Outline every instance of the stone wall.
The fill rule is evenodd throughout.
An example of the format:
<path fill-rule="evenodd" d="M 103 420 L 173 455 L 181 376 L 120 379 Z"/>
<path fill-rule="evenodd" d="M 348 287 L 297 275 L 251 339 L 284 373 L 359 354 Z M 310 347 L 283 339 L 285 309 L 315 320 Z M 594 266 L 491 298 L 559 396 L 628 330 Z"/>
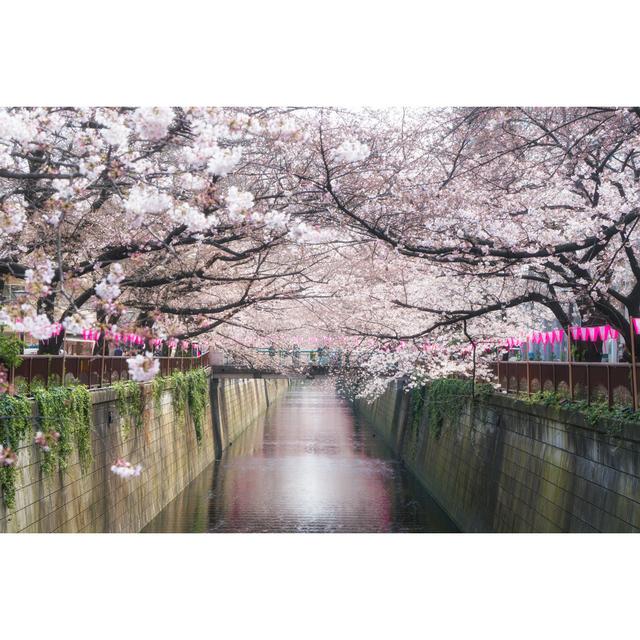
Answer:
<path fill-rule="evenodd" d="M 425 411 L 419 421 L 411 420 L 410 394 L 403 393 L 401 383 L 396 383 L 372 404 L 357 400 L 356 409 L 366 417 L 464 532 L 630 532 L 640 530 L 640 427 L 628 426 L 615 435 L 608 425 L 589 426 L 580 415 L 543 406 L 533 406 L 506 396 L 497 396 L 485 401 L 468 402 L 454 422 L 446 421 L 438 438 L 425 423 Z"/>
<path fill-rule="evenodd" d="M 114 389 L 106 389 L 93 392 L 93 423 L 92 444 L 94 461 L 87 473 L 82 473 L 75 451 L 64 473 L 56 472 L 49 477 L 42 475 L 41 454 L 35 445 L 27 443 L 19 450 L 19 474 L 17 482 L 16 509 L 8 511 L 0 501 L 0 532 L 137 532 L 144 526 L 209 465 L 222 450 L 285 390 L 288 380 L 242 379 L 212 379 L 210 386 L 210 402 L 206 409 L 202 442 L 198 445 L 188 408 L 182 421 L 174 414 L 171 387 L 164 392 L 158 408 L 152 398 L 150 385 L 144 385 L 145 406 L 144 423 L 140 429 L 131 428 L 129 435 L 125 437 L 118 414 Z M 119 456 L 143 467 L 141 477 L 124 479 L 112 474 L 110 467 Z"/>
<path fill-rule="evenodd" d="M 219 431 L 221 438 L 221 448 L 225 448 L 261 414 L 269 404 L 281 395 L 287 388 L 289 383 L 287 379 L 277 378 L 251 379 L 225 378 L 213 379 L 212 393 L 217 395 L 216 403 L 219 407 L 219 418 L 220 422 Z"/>

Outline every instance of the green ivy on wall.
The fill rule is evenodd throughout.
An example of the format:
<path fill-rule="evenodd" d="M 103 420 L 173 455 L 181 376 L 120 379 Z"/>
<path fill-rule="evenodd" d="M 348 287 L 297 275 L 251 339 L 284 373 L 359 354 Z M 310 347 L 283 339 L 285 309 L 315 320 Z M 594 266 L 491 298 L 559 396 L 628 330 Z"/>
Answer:
<path fill-rule="evenodd" d="M 10 447 L 15 453 L 30 430 L 32 418 L 32 406 L 29 400 L 23 397 L 11 396 L 3 393 L 0 397 L 0 441 L 3 447 Z M 16 483 L 17 471 L 16 466 L 0 466 L 0 485 L 5 506 L 10 509 L 15 508 Z"/>
<path fill-rule="evenodd" d="M 529 404 L 542 404 L 546 406 L 572 411 L 581 414 L 590 426 L 602 426 L 605 431 L 613 435 L 620 433 L 625 424 L 640 424 L 640 411 L 633 411 L 632 407 L 628 406 L 614 405 L 610 408 L 607 402 L 597 401 L 589 403 L 585 400 L 571 400 L 561 393 L 550 391 L 539 391 L 534 393 L 529 397 L 523 400 Z"/>
<path fill-rule="evenodd" d="M 203 425 L 208 394 L 208 378 L 204 369 L 195 369 L 185 374 L 187 380 L 189 409 L 193 422 L 197 441 L 199 445 L 203 437 Z"/>
<path fill-rule="evenodd" d="M 69 409 L 71 424 L 74 435 L 79 458 L 79 462 L 82 470 L 85 474 L 89 470 L 93 461 L 93 455 L 91 443 L 92 417 L 92 402 L 91 395 L 87 387 L 80 385 L 71 388 L 69 395 Z"/>
<path fill-rule="evenodd" d="M 175 372 L 166 379 L 165 386 L 171 384 L 173 398 L 172 405 L 176 421 L 183 423 L 187 406 L 193 422 L 196 438 L 199 445 L 202 440 L 205 411 L 208 398 L 208 377 L 205 369 L 195 369 L 185 373 L 181 372 Z"/>
<path fill-rule="evenodd" d="M 42 470 L 48 476 L 55 470 L 64 471 L 75 445 L 83 473 L 88 471 L 94 461 L 91 443 L 92 421 L 92 401 L 91 394 L 85 385 L 44 387 L 38 385 L 32 390 L 38 416 L 39 428 L 47 438 L 48 451 L 43 449 Z M 197 369 L 185 373 L 177 372 L 166 378 L 157 377 L 153 380 L 151 390 L 156 410 L 160 410 L 161 395 L 171 385 L 173 389 L 173 406 L 177 420 L 184 420 L 187 406 L 192 419 L 198 445 L 202 442 L 208 395 L 208 378 L 205 369 Z M 27 397 L 2 394 L 0 398 L 0 443 L 16 451 L 27 436 L 32 436 L 33 404 Z M 142 385 L 134 381 L 122 381 L 114 384 L 117 410 L 122 420 L 123 437 L 128 437 L 132 427 L 138 429 L 143 425 L 144 409 L 144 396 Z M 0 485 L 5 505 L 9 508 L 15 508 L 17 468 L 13 466 L 0 467 Z"/>
<path fill-rule="evenodd" d="M 443 378 L 430 381 L 425 386 L 413 387 L 410 391 L 410 427 L 412 432 L 416 432 L 420 424 L 423 415 L 426 411 L 426 423 L 430 431 L 436 438 L 440 437 L 445 419 L 452 420 L 459 416 L 466 401 L 472 397 L 473 389 L 471 381 L 451 378 Z"/>
<path fill-rule="evenodd" d="M 154 408 L 156 415 L 160 415 L 162 397 L 166 387 L 167 377 L 157 376 L 152 380 L 151 387 L 152 385 L 152 395 L 154 402 Z"/>
<path fill-rule="evenodd" d="M 6 334 L 0 330 L 0 361 L 8 367 L 18 367 L 22 362 L 22 350 L 25 343 L 15 335 L 11 334 Z"/>
<path fill-rule="evenodd" d="M 144 405 L 142 388 L 141 384 L 134 381 L 120 381 L 113 384 L 116 394 L 116 405 L 121 421 L 121 426 L 123 438 L 128 438 L 131 432 L 132 425 L 136 430 L 143 426 Z"/>
<path fill-rule="evenodd" d="M 472 397 L 473 391 L 472 381 L 450 378 L 444 378 L 431 381 L 427 387 L 426 412 L 426 420 L 431 432 L 436 438 L 440 437 L 445 420 L 451 421 L 459 417 L 465 403 Z"/>
<path fill-rule="evenodd" d="M 176 420 L 180 422 L 184 420 L 186 406 L 188 395 L 188 381 L 185 373 L 179 372 L 175 372 L 168 378 L 173 387 L 172 398 L 173 409 Z"/>
<path fill-rule="evenodd" d="M 425 386 L 421 387 L 415 387 L 411 389 L 411 400 L 410 404 L 411 408 L 411 427 L 412 431 L 415 431 L 419 425 L 425 401 Z"/>
<path fill-rule="evenodd" d="M 44 457 L 42 467 L 45 474 L 50 475 L 57 467 L 61 472 L 68 467 L 68 459 L 73 449 L 74 434 L 70 410 L 70 397 L 72 389 L 65 387 L 54 387 L 49 389 L 39 388 L 34 391 L 34 396 L 40 419 L 40 427 L 43 433 L 47 435 L 57 432 L 60 436 L 50 447 L 49 451 L 43 451 Z"/>

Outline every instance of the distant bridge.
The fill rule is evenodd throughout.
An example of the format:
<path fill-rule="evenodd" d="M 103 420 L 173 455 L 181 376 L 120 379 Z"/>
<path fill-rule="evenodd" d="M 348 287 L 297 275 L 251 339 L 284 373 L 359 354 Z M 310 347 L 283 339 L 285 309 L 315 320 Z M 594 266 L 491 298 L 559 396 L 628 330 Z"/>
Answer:
<path fill-rule="evenodd" d="M 255 350 L 259 353 L 266 354 L 275 359 L 279 359 L 280 363 L 290 365 L 296 367 L 308 365 L 312 370 L 326 372 L 329 368 L 343 365 L 343 358 L 347 357 L 341 349 L 332 349 L 325 347 L 320 347 L 316 349 L 300 349 L 295 347 L 291 349 L 276 349 L 274 346 L 269 348 L 259 348 Z"/>
<path fill-rule="evenodd" d="M 219 377 L 266 378 L 289 378 L 289 379 L 314 377 L 328 374 L 330 369 L 329 365 L 316 365 L 310 364 L 300 368 L 298 372 L 287 371 L 265 368 L 253 368 L 229 365 L 212 365 L 211 368 L 212 375 Z"/>

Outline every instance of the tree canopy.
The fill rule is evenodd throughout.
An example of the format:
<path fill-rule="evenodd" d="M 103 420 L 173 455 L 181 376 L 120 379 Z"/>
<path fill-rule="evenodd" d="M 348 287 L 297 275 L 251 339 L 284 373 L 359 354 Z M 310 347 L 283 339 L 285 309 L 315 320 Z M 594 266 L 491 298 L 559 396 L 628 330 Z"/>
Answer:
<path fill-rule="evenodd" d="M 109 330 L 140 330 L 150 337 L 201 340 L 250 355 L 258 340 L 290 342 L 295 333 L 347 336 L 376 372 L 405 358 L 407 369 L 415 370 L 418 349 L 424 373 L 468 367 L 460 353 L 471 336 L 478 345 L 524 333 L 544 318 L 561 324 L 609 324 L 628 340 L 630 317 L 640 316 L 640 265 L 638 255 L 640 108 L 469 108 L 358 110 L 319 108 L 144 108 L 8 108 L 0 110 L 0 278 L 17 293 L 2 300 L 0 324 L 51 343 L 56 322 L 72 333 L 97 324 Z"/>

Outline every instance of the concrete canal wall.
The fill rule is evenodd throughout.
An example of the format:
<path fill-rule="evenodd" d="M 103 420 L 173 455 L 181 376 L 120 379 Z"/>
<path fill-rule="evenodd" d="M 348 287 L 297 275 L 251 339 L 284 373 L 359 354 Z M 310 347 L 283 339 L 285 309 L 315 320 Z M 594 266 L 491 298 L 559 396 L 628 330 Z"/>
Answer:
<path fill-rule="evenodd" d="M 496 396 L 486 400 L 466 403 L 457 419 L 444 421 L 440 434 L 436 435 L 425 423 L 425 412 L 413 419 L 410 394 L 402 392 L 402 383 L 397 382 L 372 404 L 357 400 L 355 409 L 365 416 L 463 531 L 470 532 L 631 532 L 640 530 L 640 427 L 627 426 L 614 435 L 606 425 L 590 426 L 578 415 L 546 406 L 533 406 L 506 396 Z"/>
<path fill-rule="evenodd" d="M 153 399 L 150 384 L 144 385 L 144 418 L 142 427 L 122 430 L 118 412 L 115 391 L 110 388 L 92 392 L 93 408 L 92 446 L 94 459 L 90 469 L 82 473 L 76 451 L 71 455 L 68 468 L 63 472 L 56 471 L 48 477 L 43 474 L 41 462 L 42 453 L 28 441 L 20 448 L 15 509 L 8 511 L 0 499 L 0 532 L 137 532 L 154 517 L 213 461 L 229 443 L 287 389 L 287 379 L 251 379 L 211 378 L 209 398 L 205 411 L 202 441 L 198 445 L 192 419 L 187 408 L 183 418 L 175 414 L 173 404 L 173 390 L 170 386 L 163 392 L 158 403 Z M 143 466 L 141 476 L 125 479 L 117 476 L 110 471 L 111 464 L 119 457 Z"/>

